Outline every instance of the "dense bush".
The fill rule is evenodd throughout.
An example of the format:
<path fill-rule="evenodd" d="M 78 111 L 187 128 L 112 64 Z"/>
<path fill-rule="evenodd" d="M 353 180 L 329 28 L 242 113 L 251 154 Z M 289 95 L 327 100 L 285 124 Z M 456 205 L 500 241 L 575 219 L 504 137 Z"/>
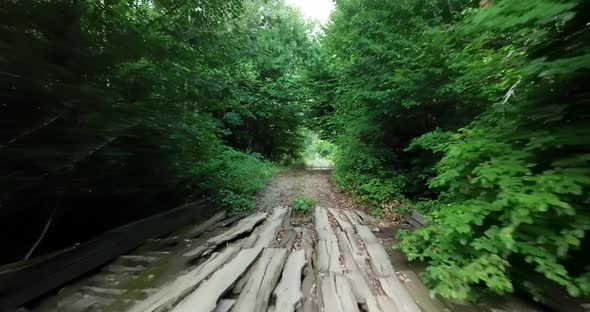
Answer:
<path fill-rule="evenodd" d="M 481 9 L 476 1 L 376 1 L 348 0 L 339 2 L 321 45 L 332 62 L 307 76 L 322 86 L 335 86 L 334 95 L 327 95 L 328 89 L 316 88 L 317 125 L 333 127 L 338 147 L 334 179 L 337 184 L 366 200 L 377 213 L 389 200 L 409 198 L 415 208 L 430 212 L 431 226 L 403 235 L 402 248 L 410 258 L 428 261 L 429 266 L 424 276 L 433 293 L 456 299 L 473 299 L 475 286 L 484 286 L 498 293 L 512 292 L 516 286 L 524 288 L 540 299 L 545 286 L 554 282 L 574 296 L 590 295 L 590 259 L 583 249 L 588 246 L 590 173 L 590 138 L 588 81 L 590 64 L 588 21 L 589 3 L 583 0 L 493 1 Z"/>
<path fill-rule="evenodd" d="M 297 135 L 302 116 L 298 114 L 304 101 L 296 90 L 303 87 L 295 77 L 306 60 L 309 27 L 293 9 L 282 2 L 209 0 L 196 3 L 189 1 L 56 1 L 21 0 L 3 1 L 0 7 L 0 79 L 1 85 L 0 122 L 0 200 L 3 255 L 0 262 L 22 258 L 50 219 L 51 225 L 36 254 L 82 241 L 107 229 L 198 199 L 207 198 L 210 206 L 220 204 L 235 210 L 251 207 L 251 197 L 269 175 L 269 165 L 259 157 L 246 154 L 254 152 L 274 160 L 297 155 L 301 140 Z"/>

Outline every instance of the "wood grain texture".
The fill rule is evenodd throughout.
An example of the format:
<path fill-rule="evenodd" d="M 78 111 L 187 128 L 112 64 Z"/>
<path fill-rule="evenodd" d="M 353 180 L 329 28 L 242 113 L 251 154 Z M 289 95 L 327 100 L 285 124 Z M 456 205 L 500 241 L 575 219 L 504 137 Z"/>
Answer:
<path fill-rule="evenodd" d="M 294 311 L 297 306 L 300 305 L 303 296 L 301 288 L 302 286 L 302 278 L 301 280 L 302 270 L 306 263 L 305 252 L 302 248 L 289 254 L 285 264 L 281 279 L 279 283 L 273 292 L 276 298 L 275 308 L 279 311 L 290 312 Z"/>
<path fill-rule="evenodd" d="M 262 249 L 260 248 L 252 248 L 242 250 L 232 259 L 226 264 L 214 273 L 209 279 L 205 281 L 192 293 L 185 298 L 171 310 L 174 312 L 192 312 L 197 311 L 208 312 L 212 311 L 216 308 L 219 297 L 229 289 L 242 274 L 243 274 L 259 255 Z"/>
<path fill-rule="evenodd" d="M 245 218 L 241 220 L 234 226 L 225 232 L 208 240 L 207 243 L 211 245 L 218 245 L 225 242 L 229 241 L 237 237 L 242 234 L 252 231 L 255 226 L 266 218 L 267 214 L 259 212 Z"/>
<path fill-rule="evenodd" d="M 261 256 L 254 266 L 249 279 L 243 290 L 240 294 L 232 310 L 234 312 L 266 312 L 270 299 L 271 294 L 276 285 L 287 256 L 287 250 L 283 248 L 265 248 Z"/>

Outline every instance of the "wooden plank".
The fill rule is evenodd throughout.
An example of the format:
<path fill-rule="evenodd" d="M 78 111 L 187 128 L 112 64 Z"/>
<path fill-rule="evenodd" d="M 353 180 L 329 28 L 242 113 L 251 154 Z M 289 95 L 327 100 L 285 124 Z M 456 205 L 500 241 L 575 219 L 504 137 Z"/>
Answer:
<path fill-rule="evenodd" d="M 210 246 L 206 244 L 202 244 L 202 245 L 197 246 L 191 250 L 183 254 L 183 257 L 186 257 L 195 258 L 199 256 L 205 252 L 209 247 Z"/>
<path fill-rule="evenodd" d="M 275 308 L 279 311 L 286 311 L 293 312 L 301 302 L 303 295 L 301 290 L 302 282 L 301 278 L 302 270 L 306 263 L 305 254 L 305 250 L 301 249 L 289 254 L 282 275 L 281 280 L 273 292 L 276 298 Z"/>
<path fill-rule="evenodd" d="M 277 247 L 284 248 L 290 251 L 293 246 L 294 243 L 297 235 L 295 230 L 293 229 L 287 229 L 283 234 L 282 240 L 280 242 Z"/>
<path fill-rule="evenodd" d="M 354 299 L 354 295 L 348 284 L 348 280 L 342 276 L 336 274 L 328 273 L 323 276 L 317 277 L 321 279 L 322 311 L 347 312 L 359 312 L 358 305 Z"/>
<path fill-rule="evenodd" d="M 407 217 L 405 221 L 409 223 L 411 225 L 416 228 L 421 228 L 424 226 L 412 218 L 410 216 L 408 219 Z"/>
<path fill-rule="evenodd" d="M 355 213 L 351 211 L 346 210 L 342 210 L 342 211 L 347 217 L 350 222 L 353 226 L 364 225 L 364 223 L 362 219 Z"/>
<path fill-rule="evenodd" d="M 367 302 L 367 306 L 366 310 L 369 312 L 406 312 L 399 309 L 392 300 L 388 297 L 384 295 L 379 295 L 372 298 Z"/>
<path fill-rule="evenodd" d="M 338 211 L 334 211 L 333 214 L 340 226 L 344 231 L 345 236 L 346 240 L 344 238 L 337 235 L 339 240 L 348 242 L 348 246 L 353 257 L 358 265 L 364 264 L 367 257 L 365 253 L 361 249 L 356 236 L 356 232 L 352 224 L 346 220 L 349 219 L 342 214 L 342 210 Z"/>
<path fill-rule="evenodd" d="M 229 312 L 231 308 L 232 308 L 236 301 L 235 299 L 223 299 L 221 300 L 220 300 L 215 309 L 214 312 Z"/>
<path fill-rule="evenodd" d="M 342 269 L 340 265 L 340 252 L 337 240 L 318 240 L 316 248 L 316 270 L 323 273 L 330 272 L 336 274 L 341 274 L 343 273 Z"/>
<path fill-rule="evenodd" d="M 327 241 L 331 240 L 336 241 L 337 239 L 331 227 L 327 213 L 327 210 L 322 207 L 317 206 L 315 210 L 315 223 L 316 231 L 318 235 L 318 239 Z"/>
<path fill-rule="evenodd" d="M 365 224 L 369 224 L 372 220 L 372 218 L 364 212 L 359 210 L 356 210 L 355 213 L 360 217 L 360 221 L 364 222 L 362 223 Z"/>
<path fill-rule="evenodd" d="M 215 271 L 238 252 L 238 248 L 231 246 L 224 249 L 222 252 L 213 254 L 208 260 L 186 274 L 178 278 L 170 284 L 166 285 L 156 293 L 146 299 L 146 300 L 139 302 L 130 309 L 129 312 L 150 312 L 157 311 L 160 307 L 173 306 L 196 289 L 199 283 Z"/>
<path fill-rule="evenodd" d="M 279 311 L 294 311 L 301 302 L 303 298 L 303 294 L 301 291 L 301 275 L 303 268 L 305 265 L 305 250 L 302 249 L 292 252 L 287 259 L 281 280 L 275 289 L 274 293 L 276 300 L 275 308 Z"/>
<path fill-rule="evenodd" d="M 334 217 L 337 221 L 342 230 L 346 232 L 350 231 L 354 231 L 354 230 L 352 226 L 349 222 L 347 222 L 346 218 L 340 211 L 336 209 L 330 208 L 329 210 L 330 212 Z"/>
<path fill-rule="evenodd" d="M 356 226 L 357 232 L 364 242 L 369 256 L 369 261 L 374 273 L 379 279 L 383 290 L 388 297 L 391 298 L 400 311 L 415 312 L 420 312 L 420 310 L 407 291 L 401 284 L 397 277 L 387 254 L 382 245 L 372 232 L 368 226 Z"/>
<path fill-rule="evenodd" d="M 219 222 L 227 217 L 227 211 L 225 210 L 221 210 L 223 211 L 218 212 L 210 218 L 204 222 L 192 228 L 186 232 L 182 234 L 182 237 L 185 238 L 191 239 L 196 237 L 200 235 L 207 230 Z"/>
<path fill-rule="evenodd" d="M 240 251 L 233 259 L 218 270 L 208 279 L 201 284 L 196 290 L 185 298 L 171 310 L 174 312 L 192 312 L 197 311 L 209 312 L 214 310 L 217 305 L 218 298 L 230 288 L 233 283 L 242 275 L 260 254 L 262 248 L 251 248 Z"/>
<path fill-rule="evenodd" d="M 425 225 L 427 225 L 428 221 L 423 215 L 418 212 L 414 210 L 413 210 L 411 214 L 411 217 L 419 223 L 424 226 Z"/>
<path fill-rule="evenodd" d="M 314 245 L 311 230 L 308 228 L 303 228 L 302 247 L 305 253 L 306 263 L 304 270 L 304 278 L 302 284 L 303 301 L 302 304 L 301 311 L 306 312 L 315 312 L 319 311 L 318 300 L 316 296 L 316 283 L 315 272 L 313 268 L 313 261 L 312 261 L 314 250 Z"/>
<path fill-rule="evenodd" d="M 147 241 L 147 239 L 160 237 L 192 222 L 200 221 L 198 217 L 202 215 L 207 209 L 202 202 L 195 202 L 152 216 L 125 225 L 105 232 L 93 239 L 71 247 L 42 256 L 16 263 L 0 266 L 0 310 L 13 311 L 21 305 L 68 282 L 104 265 L 119 256 L 136 248 Z"/>
<path fill-rule="evenodd" d="M 236 225 L 232 227 L 227 231 L 223 233 L 208 240 L 207 243 L 211 245 L 218 245 L 225 242 L 229 241 L 237 237 L 242 234 L 249 232 L 259 223 L 265 219 L 267 215 L 266 213 L 258 212 L 247 217 L 239 221 Z"/>
<path fill-rule="evenodd" d="M 283 248 L 266 248 L 260 258 L 256 263 L 254 267 L 248 282 L 239 296 L 232 310 L 234 312 L 266 312 L 269 302 L 271 293 L 275 286 L 280 276 L 281 271 L 287 257 L 287 250 Z"/>
<path fill-rule="evenodd" d="M 387 254 L 382 245 L 376 237 L 368 226 L 357 226 L 356 228 L 358 234 L 362 239 L 365 243 L 365 246 L 369 255 L 369 261 L 374 272 L 378 277 L 386 277 L 395 276 L 395 271 L 391 263 Z"/>
<path fill-rule="evenodd" d="M 439 301 L 430 297 L 428 289 L 424 285 L 419 277 L 415 272 L 411 271 L 403 271 L 399 272 L 407 279 L 402 284 L 408 291 L 410 295 L 419 307 L 422 312 L 444 312 L 445 308 L 443 304 Z"/>
<path fill-rule="evenodd" d="M 128 291 L 124 289 L 108 288 L 99 287 L 91 286 L 82 286 L 79 288 L 85 292 L 88 292 L 99 295 L 117 296 L 121 296 Z"/>
<path fill-rule="evenodd" d="M 157 257 L 152 256 L 132 255 L 123 255 L 119 257 L 119 259 L 126 260 L 134 262 L 145 263 L 151 263 L 159 260 L 159 258 Z"/>
<path fill-rule="evenodd" d="M 281 226 L 286 214 L 289 212 L 288 208 L 280 206 L 273 209 L 273 213 L 265 224 L 254 231 L 251 236 L 244 240 L 244 248 L 265 248 L 272 247 L 275 241 L 277 235 L 280 230 Z M 232 291 L 235 294 L 240 294 L 250 278 L 250 275 L 253 268 L 242 277 L 234 287 Z M 285 246 L 277 246 L 286 248 L 286 244 Z M 290 242 L 294 242 L 294 239 Z M 283 243 L 289 243 L 288 241 Z"/>
<path fill-rule="evenodd" d="M 357 302 L 366 305 L 369 300 L 374 296 L 370 286 L 368 277 L 365 269 L 366 265 L 364 261 L 361 263 L 357 263 L 352 255 L 349 242 L 344 232 L 338 230 L 336 234 L 339 239 L 340 247 L 341 252 L 344 258 L 345 264 L 347 269 L 344 276 L 349 280 L 351 288 Z"/>
<path fill-rule="evenodd" d="M 270 218 L 261 230 L 258 236 L 256 243 L 254 244 L 254 248 L 260 248 L 271 247 L 273 244 L 286 216 L 289 211 L 289 207 L 275 207 Z"/>
<path fill-rule="evenodd" d="M 383 290 L 388 297 L 391 298 L 400 311 L 409 312 L 421 312 L 421 310 L 405 288 L 401 284 L 401 283 L 396 276 L 392 276 L 388 277 L 380 277 L 379 281 Z"/>

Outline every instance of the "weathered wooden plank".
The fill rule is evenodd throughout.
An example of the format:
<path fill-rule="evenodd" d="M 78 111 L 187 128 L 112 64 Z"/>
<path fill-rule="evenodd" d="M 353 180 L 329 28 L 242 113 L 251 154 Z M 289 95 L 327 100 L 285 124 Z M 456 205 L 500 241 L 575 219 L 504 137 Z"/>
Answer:
<path fill-rule="evenodd" d="M 416 228 L 421 228 L 424 226 L 412 218 L 410 217 L 408 218 L 406 218 L 406 222 L 407 222 L 411 225 Z"/>
<path fill-rule="evenodd" d="M 274 208 L 272 215 L 268 219 L 266 223 L 262 226 L 257 228 L 244 242 L 244 248 L 267 248 L 272 246 L 281 227 L 285 217 L 289 211 L 286 207 L 279 206 Z M 253 268 L 251 268 L 235 285 L 232 291 L 235 295 L 241 293 L 246 284 L 250 279 L 250 275 Z M 286 245 L 278 247 L 286 247 Z M 291 242 L 294 242 L 294 237 Z M 288 242 L 283 242 L 287 244 Z"/>
<path fill-rule="evenodd" d="M 259 259 L 254 266 L 248 282 L 239 296 L 232 310 L 234 312 L 266 312 L 269 302 L 271 293 L 275 286 L 280 276 L 281 271 L 287 257 L 287 250 L 283 248 L 266 248 Z"/>
<path fill-rule="evenodd" d="M 272 215 L 263 227 L 258 235 L 254 248 L 262 248 L 271 247 L 273 244 L 286 216 L 289 211 L 289 207 L 276 207 L 273 211 Z"/>
<path fill-rule="evenodd" d="M 353 225 L 347 221 L 348 218 L 343 215 L 341 210 L 337 211 L 335 209 L 332 213 L 336 219 L 342 229 L 346 237 L 341 237 L 337 235 L 339 240 L 343 242 L 345 241 L 348 242 L 348 246 L 353 257 L 358 265 L 364 264 L 367 257 L 365 253 L 361 249 L 359 245 Z"/>
<path fill-rule="evenodd" d="M 358 305 L 354 299 L 354 295 L 349 286 L 347 279 L 340 275 L 328 273 L 321 277 L 317 277 L 321 279 L 322 309 L 323 311 L 346 312 L 359 312 Z"/>
<path fill-rule="evenodd" d="M 318 235 L 318 239 L 327 241 L 331 240 L 335 241 L 337 239 L 331 227 L 327 213 L 327 211 L 325 208 L 317 206 L 315 209 L 315 223 L 316 231 Z"/>
<path fill-rule="evenodd" d="M 337 221 L 341 229 L 346 232 L 351 231 L 355 231 L 350 223 L 346 221 L 345 217 L 340 210 L 331 208 L 329 208 L 330 213 L 332 214 Z"/>
<path fill-rule="evenodd" d="M 364 222 L 361 224 L 367 224 L 371 222 L 372 218 L 364 212 L 359 210 L 356 210 L 355 213 L 360 217 L 360 221 Z"/>
<path fill-rule="evenodd" d="M 364 223 L 362 219 L 355 213 L 351 211 L 346 210 L 342 210 L 342 211 L 347 217 L 351 224 L 355 226 L 355 227 L 358 225 L 364 225 Z"/>
<path fill-rule="evenodd" d="M 369 255 L 369 262 L 375 274 L 379 279 L 383 290 L 388 297 L 391 298 L 400 311 L 415 312 L 420 312 L 420 310 L 407 291 L 403 287 L 397 277 L 394 269 L 387 254 L 382 245 L 372 232 L 368 226 L 356 226 L 357 233 L 362 238 L 365 243 L 366 248 Z"/>
<path fill-rule="evenodd" d="M 409 312 L 421 312 L 421 310 L 405 288 L 401 284 L 401 283 L 396 276 L 392 276 L 388 277 L 380 277 L 379 281 L 383 290 L 388 297 L 391 298 L 400 311 Z"/>
<path fill-rule="evenodd" d="M 108 288 L 99 287 L 91 286 L 81 286 L 80 288 L 84 291 L 90 292 L 94 294 L 100 295 L 117 296 L 123 295 L 123 294 L 127 292 L 128 291 L 124 289 Z"/>
<path fill-rule="evenodd" d="M 337 230 L 336 234 L 339 239 L 340 247 L 341 252 L 344 258 L 345 264 L 347 269 L 344 275 L 350 281 L 350 285 L 357 302 L 363 304 L 367 304 L 367 301 L 374 296 L 370 286 L 368 277 L 365 270 L 366 264 L 364 260 L 360 263 L 357 263 L 352 255 L 350 245 L 344 232 Z"/>
<path fill-rule="evenodd" d="M 231 308 L 232 308 L 236 301 L 235 299 L 223 299 L 219 301 L 214 311 L 215 312 L 229 312 Z"/>
<path fill-rule="evenodd" d="M 318 240 L 316 248 L 316 270 L 323 273 L 330 272 L 336 274 L 342 274 L 343 272 L 339 260 L 340 256 L 340 252 L 337 240 Z"/>
<path fill-rule="evenodd" d="M 386 277 L 395 276 L 395 271 L 391 263 L 387 254 L 382 245 L 376 237 L 368 226 L 357 226 L 356 228 L 358 234 L 362 239 L 365 243 L 366 248 L 369 255 L 369 261 L 373 270 L 378 277 Z"/>
<path fill-rule="evenodd" d="M 194 258 L 199 256 L 205 252 L 210 246 L 207 244 L 202 244 L 183 254 L 183 258 L 184 257 Z"/>
<path fill-rule="evenodd" d="M 224 242 L 229 241 L 237 237 L 242 234 L 246 233 L 250 231 L 259 223 L 265 219 L 267 215 L 266 213 L 258 212 L 247 217 L 241 220 L 234 226 L 227 231 L 223 233 L 208 240 L 207 243 L 211 245 L 218 245 Z"/>
<path fill-rule="evenodd" d="M 295 241 L 297 235 L 294 229 L 287 229 L 283 234 L 282 240 L 280 242 L 277 247 L 284 248 L 288 250 L 291 250 Z"/>
<path fill-rule="evenodd" d="M 428 221 L 423 215 L 418 212 L 414 210 L 411 213 L 411 218 L 412 218 L 422 225 L 426 225 L 428 222 Z"/>
<path fill-rule="evenodd" d="M 159 260 L 159 258 L 157 257 L 152 256 L 132 255 L 123 255 L 119 257 L 120 259 L 125 260 L 136 262 L 145 263 L 151 263 Z"/>
<path fill-rule="evenodd" d="M 441 312 L 445 311 L 444 305 L 439 301 L 430 297 L 428 289 L 424 285 L 421 281 L 418 275 L 412 271 L 404 271 L 400 273 L 407 278 L 403 285 L 408 291 L 410 295 L 423 312 Z"/>
<path fill-rule="evenodd" d="M 305 278 L 303 279 L 302 286 L 303 300 L 301 308 L 301 312 L 315 312 L 319 311 L 318 300 L 316 296 L 316 283 L 315 272 L 313 268 L 313 261 L 312 261 L 314 250 L 314 244 L 311 231 L 309 228 L 303 228 L 302 247 L 305 253 L 306 263 L 304 270 L 304 274 Z"/>
<path fill-rule="evenodd" d="M 306 262 L 304 249 L 300 249 L 289 254 L 282 275 L 281 280 L 273 292 L 276 298 L 276 302 L 275 306 L 278 311 L 287 311 L 292 312 L 301 302 L 303 295 L 301 289 L 302 282 L 301 279 L 302 270 Z"/>
<path fill-rule="evenodd" d="M 207 280 L 202 283 L 196 290 L 181 301 L 178 305 L 174 307 L 173 312 L 192 312 L 197 311 L 209 312 L 214 310 L 217 305 L 218 298 L 230 288 L 233 283 L 242 275 L 260 254 L 262 248 L 251 248 L 240 251 L 233 259 L 218 270 Z"/>
<path fill-rule="evenodd" d="M 183 239 L 184 238 L 194 238 L 200 235 L 207 230 L 219 222 L 227 217 L 227 212 L 228 211 L 224 210 L 217 213 L 210 218 L 204 222 L 194 227 L 182 234 Z"/>
<path fill-rule="evenodd" d="M 388 297 L 384 295 L 379 295 L 368 299 L 366 311 L 370 312 L 406 312 L 399 309 L 392 300 Z"/>
<path fill-rule="evenodd" d="M 224 249 L 222 252 L 213 254 L 208 260 L 186 274 L 178 278 L 170 284 L 164 287 L 156 293 L 132 307 L 129 312 L 148 312 L 157 311 L 160 307 L 173 306 L 197 288 L 198 284 L 205 278 L 211 274 L 221 266 L 231 257 L 237 253 L 238 248 L 231 246 Z"/>

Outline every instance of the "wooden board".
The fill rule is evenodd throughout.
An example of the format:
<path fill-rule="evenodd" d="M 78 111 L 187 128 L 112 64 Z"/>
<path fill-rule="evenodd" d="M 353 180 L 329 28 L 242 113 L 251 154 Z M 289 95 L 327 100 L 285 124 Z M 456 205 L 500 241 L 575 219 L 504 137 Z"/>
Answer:
<path fill-rule="evenodd" d="M 192 312 L 197 311 L 208 312 L 212 311 L 216 308 L 219 297 L 229 289 L 235 282 L 248 268 L 260 254 L 262 248 L 251 248 L 240 251 L 233 259 L 218 270 L 207 280 L 202 283 L 196 290 L 185 298 L 171 310 L 174 312 Z"/>
<path fill-rule="evenodd" d="M 223 299 L 219 301 L 214 311 L 215 312 L 229 312 L 231 308 L 232 308 L 236 301 L 235 299 Z"/>
<path fill-rule="evenodd" d="M 321 279 L 322 311 L 339 312 L 359 312 L 358 306 L 355 300 L 352 291 L 349 286 L 348 281 L 341 275 L 326 273 L 325 275 L 317 277 L 317 278 Z"/>
<path fill-rule="evenodd" d="M 370 298 L 374 296 L 369 283 L 368 277 L 365 270 L 366 264 L 364 261 L 361 263 L 357 263 L 352 255 L 346 235 L 341 231 L 335 233 L 339 239 L 340 249 L 343 256 L 347 270 L 345 272 L 345 277 L 349 280 L 351 288 L 357 302 L 365 305 Z"/>
<path fill-rule="evenodd" d="M 306 312 L 314 312 L 319 311 L 318 300 L 316 293 L 316 283 L 315 272 L 313 268 L 313 263 L 312 259 L 314 254 L 314 244 L 311 231 L 309 228 L 303 228 L 302 247 L 305 253 L 306 263 L 304 270 L 304 278 L 302 284 L 303 301 L 302 304 L 301 311 Z"/>
<path fill-rule="evenodd" d="M 340 265 L 340 252 L 337 240 L 318 240 L 316 248 L 316 263 L 315 267 L 317 271 L 322 273 L 329 272 L 336 274 L 341 274 L 343 273 L 342 269 Z"/>
<path fill-rule="evenodd" d="M 391 298 L 400 311 L 409 312 L 422 312 L 418 306 L 405 288 L 401 284 L 401 283 L 396 276 L 390 276 L 392 277 L 379 278 L 379 281 L 383 290 L 387 296 L 387 297 Z"/>
<path fill-rule="evenodd" d="M 445 308 L 443 304 L 439 301 L 430 297 L 428 289 L 424 285 L 421 281 L 419 277 L 415 272 L 411 271 L 404 271 L 399 273 L 405 277 L 405 280 L 402 284 L 408 291 L 410 295 L 416 303 L 420 308 L 422 312 L 444 312 Z"/>
<path fill-rule="evenodd" d="M 201 221 L 198 216 L 208 209 L 203 202 L 195 202 L 149 217 L 128 224 L 108 231 L 89 241 L 50 254 L 11 264 L 0 266 L 0 310 L 12 311 L 21 305 L 63 285 L 68 282 L 104 265 L 119 256 L 136 248 L 151 238 L 158 238 L 190 223 Z"/>
<path fill-rule="evenodd" d="M 254 266 L 247 284 L 239 296 L 231 312 L 266 312 L 270 300 L 270 296 L 280 276 L 281 271 L 287 257 L 287 250 L 283 248 L 266 248 L 263 253 Z"/>
<path fill-rule="evenodd" d="M 272 215 L 262 228 L 254 245 L 253 248 L 263 248 L 272 246 L 287 214 L 289 210 L 287 207 L 276 207 L 273 211 Z"/>
<path fill-rule="evenodd" d="M 355 213 L 351 211 L 346 210 L 342 210 L 342 211 L 347 217 L 350 222 L 353 226 L 362 225 L 364 225 L 365 224 L 363 220 Z"/>
<path fill-rule="evenodd" d="M 356 229 L 358 234 L 362 239 L 365 243 L 366 248 L 369 255 L 369 261 L 374 272 L 378 277 L 386 277 L 395 276 L 395 272 L 387 254 L 382 245 L 376 237 L 368 226 L 357 226 Z"/>
<path fill-rule="evenodd" d="M 227 217 L 227 211 L 224 210 L 217 213 L 213 216 L 204 222 L 192 228 L 188 231 L 180 235 L 184 238 L 191 239 L 196 237 L 200 235 L 207 230 L 219 222 Z"/>
<path fill-rule="evenodd" d="M 255 226 L 266 218 L 267 214 L 265 213 L 258 212 L 247 217 L 241 220 L 234 226 L 225 232 L 208 240 L 207 243 L 211 245 L 218 245 L 225 242 L 229 241 L 237 237 L 242 234 L 252 231 Z"/>
<path fill-rule="evenodd" d="M 149 297 L 145 300 L 138 303 L 131 308 L 128 312 L 149 312 L 156 311 L 162 307 L 169 306 L 173 306 L 196 289 L 199 283 L 215 271 L 238 252 L 238 248 L 231 246 L 224 249 L 222 252 L 213 254 L 208 260 L 186 274 L 178 278 L 172 283 L 167 285 L 154 294 Z"/>
<path fill-rule="evenodd" d="M 328 219 L 327 210 L 321 207 L 317 206 L 315 210 L 315 228 L 318 235 L 318 239 L 327 241 L 331 240 L 335 241 L 336 237 L 332 229 Z"/>
<path fill-rule="evenodd" d="M 302 248 L 289 254 L 285 264 L 281 279 L 279 283 L 273 292 L 276 298 L 275 308 L 278 311 L 292 312 L 301 302 L 303 295 L 301 290 L 302 282 L 301 276 L 302 270 L 306 263 L 305 252 Z"/>

